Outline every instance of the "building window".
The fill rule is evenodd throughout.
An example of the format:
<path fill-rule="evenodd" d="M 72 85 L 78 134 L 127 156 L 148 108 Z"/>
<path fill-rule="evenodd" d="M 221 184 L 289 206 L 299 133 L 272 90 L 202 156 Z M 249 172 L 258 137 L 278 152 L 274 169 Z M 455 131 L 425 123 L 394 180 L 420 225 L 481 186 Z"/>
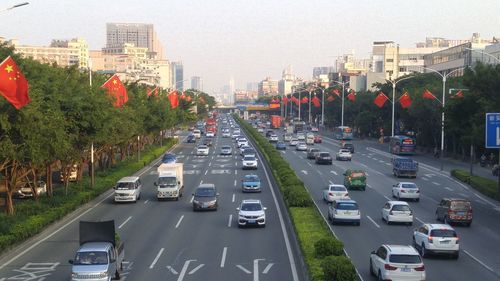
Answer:
<path fill-rule="evenodd" d="M 386 59 L 386 62 L 393 62 L 395 60 L 391 59 Z"/>

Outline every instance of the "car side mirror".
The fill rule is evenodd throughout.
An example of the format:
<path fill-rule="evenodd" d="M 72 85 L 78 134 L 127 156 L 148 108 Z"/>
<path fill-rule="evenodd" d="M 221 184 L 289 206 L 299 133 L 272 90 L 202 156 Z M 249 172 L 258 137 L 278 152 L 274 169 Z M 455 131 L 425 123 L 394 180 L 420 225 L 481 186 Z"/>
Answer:
<path fill-rule="evenodd" d="M 196 194 L 192 193 L 192 197 L 193 196 Z"/>
<path fill-rule="evenodd" d="M 221 194 L 217 193 L 216 192 L 216 196 L 219 196 Z"/>
<path fill-rule="evenodd" d="M 154 182 L 154 186 L 157 186 L 158 185 L 157 182 Z"/>
<path fill-rule="evenodd" d="M 239 211 L 241 209 L 239 207 L 235 209 Z"/>
<path fill-rule="evenodd" d="M 267 207 L 263 207 L 263 210 L 267 210 Z"/>
<path fill-rule="evenodd" d="M 345 176 L 348 174 L 344 173 L 342 174 Z"/>
<path fill-rule="evenodd" d="M 180 186 L 181 182 L 180 181 L 177 182 Z"/>
<path fill-rule="evenodd" d="M 74 260 L 71 259 L 69 260 L 68 261 L 69 264 L 74 264 Z"/>
<path fill-rule="evenodd" d="M 113 189 L 116 190 L 117 188 L 117 186 L 114 186 Z"/>
<path fill-rule="evenodd" d="M 371 254 L 376 254 L 376 251 L 372 251 Z"/>

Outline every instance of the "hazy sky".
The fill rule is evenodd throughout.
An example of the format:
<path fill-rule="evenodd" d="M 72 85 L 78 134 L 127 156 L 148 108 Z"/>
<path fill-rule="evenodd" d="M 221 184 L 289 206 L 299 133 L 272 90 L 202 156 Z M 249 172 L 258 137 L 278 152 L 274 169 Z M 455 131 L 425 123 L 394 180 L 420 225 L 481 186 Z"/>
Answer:
<path fill-rule="evenodd" d="M 312 67 L 333 65 L 335 57 L 354 50 L 357 57 L 368 59 L 373 41 L 393 40 L 403 47 L 414 47 L 416 42 L 424 41 L 426 37 L 442 37 L 452 39 L 469 39 L 474 32 L 479 32 L 483 38 L 500 37 L 500 0 L 343 0 L 231 0 L 122 0 L 118 1 L 100 0 L 27 0 L 31 4 L 6 12 L 0 12 L 0 37 L 17 38 L 21 44 L 48 45 L 52 39 L 68 39 L 81 36 L 87 40 L 91 49 L 101 49 L 105 44 L 105 23 L 111 22 L 152 23 L 165 48 L 168 59 L 173 61 L 182 60 L 184 65 L 184 77 L 200 76 L 204 79 L 204 91 L 218 90 L 229 81 L 230 77 L 234 77 L 237 88 L 245 88 L 247 82 L 257 82 L 268 76 L 279 80 L 282 70 L 288 65 L 292 65 L 295 73 L 306 79 L 312 78 Z M 0 10 L 21 2 L 26 0 L 1 0 Z"/>

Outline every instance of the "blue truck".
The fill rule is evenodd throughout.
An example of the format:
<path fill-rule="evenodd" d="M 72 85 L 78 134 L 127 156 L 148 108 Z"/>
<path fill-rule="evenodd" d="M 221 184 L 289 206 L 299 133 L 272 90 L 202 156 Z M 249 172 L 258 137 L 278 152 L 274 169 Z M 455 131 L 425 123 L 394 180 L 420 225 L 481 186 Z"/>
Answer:
<path fill-rule="evenodd" d="M 399 158 L 393 158 L 392 160 L 393 168 L 393 172 L 394 176 L 399 177 L 410 177 L 416 178 L 418 170 L 418 162 L 414 161 L 413 159 L 409 158 L 397 157 Z"/>

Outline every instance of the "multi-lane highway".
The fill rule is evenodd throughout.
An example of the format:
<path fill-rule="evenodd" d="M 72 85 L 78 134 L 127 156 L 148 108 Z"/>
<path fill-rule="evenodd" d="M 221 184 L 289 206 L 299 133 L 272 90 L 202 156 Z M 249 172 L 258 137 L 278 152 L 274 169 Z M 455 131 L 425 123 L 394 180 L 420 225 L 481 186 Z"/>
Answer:
<path fill-rule="evenodd" d="M 368 187 L 365 191 L 350 191 L 350 197 L 358 202 L 362 217 L 360 226 L 342 225 L 331 225 L 331 229 L 344 243 L 346 251 L 353 261 L 362 280 L 372 280 L 369 270 L 369 254 L 383 243 L 394 244 L 411 245 L 413 229 L 424 223 L 438 223 L 435 218 L 436 205 L 444 197 L 456 197 L 469 198 L 473 205 L 473 222 L 471 227 L 454 226 L 460 238 L 460 256 L 458 260 L 445 257 L 433 257 L 424 259 L 424 262 L 428 280 L 500 280 L 500 219 L 500 204 L 484 197 L 465 185 L 451 178 L 448 173 L 440 172 L 438 163 L 421 161 L 417 179 L 396 179 L 392 174 L 391 155 L 387 153 L 387 149 L 371 142 L 354 140 L 355 151 L 351 162 L 333 161 L 333 165 L 316 165 L 313 160 L 307 160 L 305 152 L 295 151 L 295 147 L 288 146 L 282 155 L 292 165 L 298 176 L 302 179 L 322 214 L 326 219 L 328 206 L 322 199 L 322 191 L 330 183 L 343 183 L 343 172 L 349 168 L 366 170 Z M 409 202 L 414 214 L 414 226 L 400 225 L 387 225 L 381 218 L 382 207 L 386 201 L 391 200 L 391 187 L 398 181 L 414 181 L 421 189 L 421 202 Z M 314 145 L 324 151 L 329 151 L 334 157 L 340 146 L 339 142 L 327 137 L 323 137 L 323 143 Z"/>
<path fill-rule="evenodd" d="M 245 171 L 241 169 L 241 156 L 236 154 L 234 141 L 230 138 L 223 138 L 218 134 L 208 156 L 195 156 L 195 144 L 180 143 L 172 151 L 184 165 L 184 177 L 185 185 L 184 196 L 178 201 L 156 201 L 156 189 L 153 184 L 157 177 L 156 162 L 138 172 L 143 185 L 141 200 L 135 204 L 114 204 L 111 190 L 94 202 L 76 212 L 59 224 L 51 227 L 22 247 L 4 256 L 0 262 L 0 281 L 21 280 L 70 280 L 71 267 L 67 260 L 72 259 L 78 246 L 78 221 L 115 220 L 116 228 L 125 244 L 125 269 L 121 280 L 256 280 L 287 280 L 296 281 L 304 279 L 300 256 L 281 202 L 272 186 L 272 181 L 261 164 L 257 171 Z M 259 198 L 266 208 L 267 224 L 265 228 L 247 228 L 241 229 L 237 227 L 237 208 L 242 199 Z M 192 212 L 192 195 L 195 187 L 202 183 L 215 183 L 219 193 L 219 210 L 210 212 Z M 253 194 L 241 193 L 241 179 L 248 173 L 257 173 L 262 181 L 262 192 Z M 233 146 L 233 156 L 220 156 L 220 147 L 225 144 Z"/>

